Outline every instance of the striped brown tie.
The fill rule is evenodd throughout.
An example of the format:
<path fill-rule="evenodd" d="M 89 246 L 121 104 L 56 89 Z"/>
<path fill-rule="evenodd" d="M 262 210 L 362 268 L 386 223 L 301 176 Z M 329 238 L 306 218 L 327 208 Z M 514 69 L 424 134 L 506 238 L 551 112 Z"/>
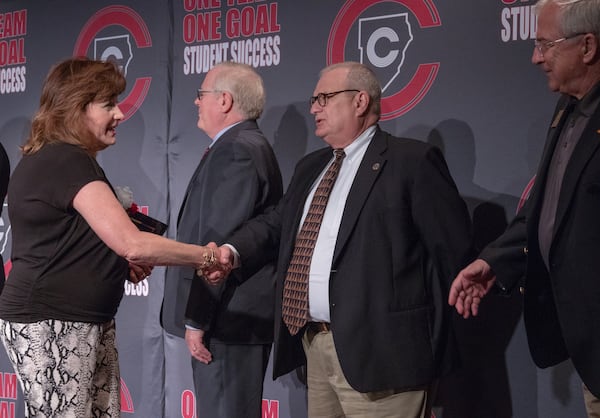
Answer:
<path fill-rule="evenodd" d="M 312 255 L 330 193 L 336 180 L 342 161 L 345 156 L 343 149 L 334 149 L 335 159 L 325 173 L 316 190 L 302 226 L 296 238 L 295 245 L 284 283 L 283 304 L 282 315 L 284 321 L 292 335 L 296 335 L 301 328 L 306 324 L 308 311 L 308 280 Z"/>

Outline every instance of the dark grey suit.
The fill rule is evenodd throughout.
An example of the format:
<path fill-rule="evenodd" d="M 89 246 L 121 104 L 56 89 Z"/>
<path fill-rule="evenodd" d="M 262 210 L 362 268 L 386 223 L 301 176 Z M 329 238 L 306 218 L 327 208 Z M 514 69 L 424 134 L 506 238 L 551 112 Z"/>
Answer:
<path fill-rule="evenodd" d="M 439 149 L 418 141 L 396 138 L 378 129 L 365 154 L 349 193 L 336 242 L 329 282 L 331 330 L 342 369 L 347 380 L 354 389 L 363 392 L 410 388 L 430 384 L 435 377 L 450 367 L 454 356 L 449 329 L 449 311 L 446 301 L 448 285 L 457 272 L 468 262 L 470 255 L 470 222 L 466 207 L 459 195 Z M 279 376 L 303 364 L 305 359 L 301 341 L 302 332 L 292 337 L 281 318 L 283 283 L 305 201 L 316 178 L 332 158 L 332 148 L 326 148 L 307 155 L 298 163 L 289 187 L 277 210 L 250 222 L 228 240 L 240 252 L 242 268 L 251 271 L 259 267 L 266 248 L 279 248 L 275 333 L 274 376 Z"/>
<path fill-rule="evenodd" d="M 217 140 L 192 176 L 179 214 L 177 240 L 197 244 L 205 244 L 211 241 L 221 244 L 237 228 L 246 221 L 267 211 L 279 201 L 282 195 L 282 183 L 280 171 L 272 148 L 254 121 L 247 119 L 227 131 Z M 171 267 L 167 268 L 162 318 L 162 323 L 167 332 L 184 337 L 186 323 L 205 330 L 205 341 L 216 362 L 222 345 L 242 345 L 250 350 L 251 345 L 256 345 L 268 354 L 273 338 L 274 278 L 274 264 L 268 264 L 250 276 L 235 271 L 222 286 L 210 286 L 189 267 Z M 202 416 L 227 416 L 215 409 L 209 412 L 208 407 L 217 407 L 216 402 L 208 399 L 202 408 Z M 261 389 L 265 368 L 260 364 L 258 376 L 250 376 L 253 385 Z M 206 379 L 198 375 L 209 367 L 195 363 L 195 382 Z M 239 369 L 233 378 L 248 379 L 244 374 L 257 372 Z"/>

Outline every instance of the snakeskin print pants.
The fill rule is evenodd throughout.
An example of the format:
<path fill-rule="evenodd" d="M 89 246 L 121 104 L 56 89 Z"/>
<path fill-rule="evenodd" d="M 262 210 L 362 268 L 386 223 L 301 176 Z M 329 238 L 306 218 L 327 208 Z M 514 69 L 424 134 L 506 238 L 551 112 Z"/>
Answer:
<path fill-rule="evenodd" d="M 118 359 L 115 340 L 115 324 L 113 320 L 104 324 L 98 324 L 52 320 L 47 320 L 31 323 L 17 323 L 0 320 L 0 336 L 21 385 L 25 403 L 25 417 L 48 418 L 52 417 L 69 418 L 111 418 L 120 417 L 120 381 Z"/>

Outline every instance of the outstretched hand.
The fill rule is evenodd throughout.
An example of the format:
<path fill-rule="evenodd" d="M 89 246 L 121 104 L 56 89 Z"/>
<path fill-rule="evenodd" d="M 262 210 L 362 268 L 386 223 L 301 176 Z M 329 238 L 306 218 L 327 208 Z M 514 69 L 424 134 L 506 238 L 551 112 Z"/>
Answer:
<path fill-rule="evenodd" d="M 481 299 L 488 293 L 496 278 L 489 264 L 481 259 L 477 259 L 470 264 L 461 271 L 454 280 L 450 289 L 448 303 L 455 307 L 457 311 L 464 319 L 468 318 L 472 315 L 477 316 Z"/>

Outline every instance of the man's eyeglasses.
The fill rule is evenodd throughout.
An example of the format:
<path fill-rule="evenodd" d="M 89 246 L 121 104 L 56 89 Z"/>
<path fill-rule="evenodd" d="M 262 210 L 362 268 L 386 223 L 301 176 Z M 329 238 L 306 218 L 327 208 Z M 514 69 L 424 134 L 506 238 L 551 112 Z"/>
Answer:
<path fill-rule="evenodd" d="M 344 89 L 346 90 L 342 90 L 328 93 L 319 93 L 315 96 L 311 96 L 309 101 L 311 106 L 316 102 L 322 107 L 326 106 L 327 104 L 328 99 L 329 99 L 341 93 L 348 92 L 360 92 L 360 90 L 356 89 Z"/>
<path fill-rule="evenodd" d="M 202 100 L 203 95 L 210 93 L 218 93 L 222 91 L 218 90 L 206 90 L 198 89 L 197 92 L 197 98 L 198 100 Z"/>
<path fill-rule="evenodd" d="M 545 41 L 535 40 L 534 43 L 535 48 L 539 51 L 542 56 L 550 49 L 560 43 L 565 41 L 585 34 L 586 33 L 578 33 L 568 36 L 564 37 L 551 41 Z"/>

